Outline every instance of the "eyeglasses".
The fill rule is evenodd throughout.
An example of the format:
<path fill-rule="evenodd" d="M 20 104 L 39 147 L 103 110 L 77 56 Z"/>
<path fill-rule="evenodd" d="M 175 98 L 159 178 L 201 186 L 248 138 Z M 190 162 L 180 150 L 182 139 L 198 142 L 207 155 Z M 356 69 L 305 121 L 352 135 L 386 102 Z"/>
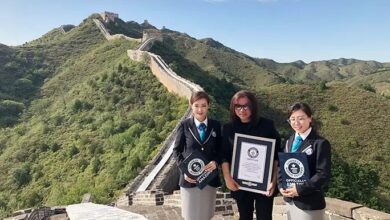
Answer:
<path fill-rule="evenodd" d="M 308 117 L 296 117 L 298 118 L 293 118 L 287 119 L 287 122 L 290 124 L 297 122 L 301 123 L 305 121 L 307 118 Z"/>
<path fill-rule="evenodd" d="M 234 106 L 236 108 L 234 109 L 238 111 L 243 110 L 248 110 L 249 109 L 249 105 L 241 105 L 237 104 Z"/>

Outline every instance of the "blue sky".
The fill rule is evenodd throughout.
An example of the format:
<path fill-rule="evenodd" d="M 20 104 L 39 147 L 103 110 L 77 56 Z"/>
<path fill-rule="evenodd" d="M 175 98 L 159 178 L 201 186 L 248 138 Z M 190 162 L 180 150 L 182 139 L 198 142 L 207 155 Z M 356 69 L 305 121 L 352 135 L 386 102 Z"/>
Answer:
<path fill-rule="evenodd" d="M 342 58 L 353 58 L 365 60 L 376 60 L 382 62 L 390 62 L 390 0 L 160 0 L 48 0 L 0 0 L 0 43 L 8 45 L 19 45 L 25 42 L 38 38 L 52 29 L 64 24 L 71 24 L 78 25 L 83 19 L 96 12 L 109 11 L 117 13 L 122 20 L 128 21 L 132 20 L 141 23 L 146 19 L 152 24 L 158 28 L 166 27 L 173 30 L 186 33 L 198 39 L 210 37 L 229 47 L 254 57 L 273 59 L 278 62 L 292 62 L 298 60 L 302 60 L 306 62 Z"/>

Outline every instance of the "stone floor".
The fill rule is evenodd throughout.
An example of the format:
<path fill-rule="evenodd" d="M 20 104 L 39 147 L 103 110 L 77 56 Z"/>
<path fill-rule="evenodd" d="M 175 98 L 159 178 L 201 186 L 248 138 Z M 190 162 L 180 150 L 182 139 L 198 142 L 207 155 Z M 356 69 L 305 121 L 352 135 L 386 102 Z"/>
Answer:
<path fill-rule="evenodd" d="M 117 207 L 131 212 L 140 214 L 144 216 L 149 220 L 184 220 L 181 216 L 181 211 L 179 207 L 165 206 L 153 206 L 139 205 L 135 205 L 133 206 L 121 207 Z M 217 215 L 211 220 L 237 220 L 240 218 L 237 216 L 227 216 Z M 274 214 L 273 217 L 274 220 L 287 220 L 286 215 L 276 214 Z"/>

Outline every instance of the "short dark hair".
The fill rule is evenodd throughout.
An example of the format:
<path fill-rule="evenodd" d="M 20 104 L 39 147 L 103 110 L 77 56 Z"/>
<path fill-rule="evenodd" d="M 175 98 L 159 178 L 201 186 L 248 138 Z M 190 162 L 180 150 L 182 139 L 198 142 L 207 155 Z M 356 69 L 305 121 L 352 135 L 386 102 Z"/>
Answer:
<path fill-rule="evenodd" d="M 235 106 L 237 103 L 238 99 L 246 97 L 249 101 L 249 107 L 251 111 L 250 123 L 256 123 L 258 115 L 258 107 L 257 100 L 255 96 L 252 92 L 245 90 L 241 90 L 234 94 L 232 98 L 231 97 L 230 108 L 230 118 L 231 122 L 236 122 L 240 121 L 240 118 L 236 115 L 235 110 Z"/>
<path fill-rule="evenodd" d="M 297 102 L 295 103 L 291 106 L 289 107 L 288 112 L 288 117 L 290 117 L 295 111 L 302 110 L 308 117 L 312 117 L 312 111 L 309 105 L 303 102 Z"/>
<path fill-rule="evenodd" d="M 190 100 L 190 105 L 191 105 L 195 102 L 201 99 L 206 99 L 208 105 L 210 103 L 210 99 L 207 93 L 203 91 L 198 91 L 193 93 L 192 94 Z"/>

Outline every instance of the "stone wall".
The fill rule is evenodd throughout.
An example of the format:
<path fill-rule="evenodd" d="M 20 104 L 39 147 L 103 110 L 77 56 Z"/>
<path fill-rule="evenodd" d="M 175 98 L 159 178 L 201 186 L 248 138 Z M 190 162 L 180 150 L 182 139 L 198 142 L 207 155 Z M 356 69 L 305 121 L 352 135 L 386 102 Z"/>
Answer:
<path fill-rule="evenodd" d="M 26 220 L 51 219 L 67 219 L 66 214 L 66 208 L 65 206 L 63 207 L 44 207 L 40 208 L 28 209 L 16 211 L 13 213 L 11 217 L 4 218 L 4 220 Z"/>
<path fill-rule="evenodd" d="M 147 29 L 143 31 L 142 43 L 143 42 L 144 42 L 149 39 L 156 39 L 160 41 L 162 41 L 162 35 L 160 31 L 155 29 Z"/>
<path fill-rule="evenodd" d="M 324 219 L 335 220 L 390 220 L 390 214 L 371 209 L 358 204 L 337 199 L 331 198 L 326 198 L 327 207 L 325 212 L 326 218 Z M 161 191 L 146 191 L 144 192 L 138 192 L 133 195 L 133 205 L 160 205 L 180 207 L 181 200 L 180 199 L 180 191 L 174 191 L 172 194 L 166 195 Z M 217 195 L 215 211 L 216 215 L 221 215 L 225 216 L 227 215 L 238 216 L 238 210 L 235 201 L 230 197 L 230 193 L 226 193 L 218 191 Z M 285 205 L 282 197 L 275 197 L 274 201 L 273 212 L 273 216 L 281 216 L 277 219 L 287 219 L 287 208 Z"/>

